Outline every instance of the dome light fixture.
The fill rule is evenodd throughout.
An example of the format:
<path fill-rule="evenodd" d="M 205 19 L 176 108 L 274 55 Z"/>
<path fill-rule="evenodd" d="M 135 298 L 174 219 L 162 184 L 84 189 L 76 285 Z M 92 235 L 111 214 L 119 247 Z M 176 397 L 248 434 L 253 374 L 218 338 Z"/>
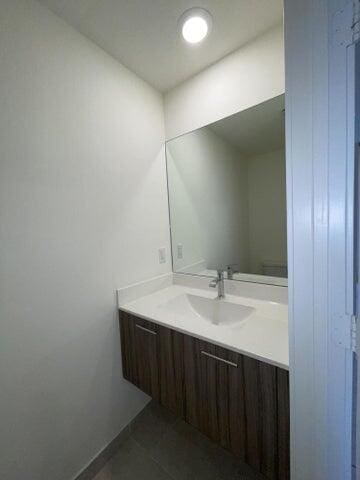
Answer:
<path fill-rule="evenodd" d="M 186 42 L 193 44 L 198 44 L 207 37 L 211 30 L 212 24 L 212 18 L 209 12 L 202 8 L 192 8 L 184 12 L 184 13 L 180 18 L 181 33 Z"/>

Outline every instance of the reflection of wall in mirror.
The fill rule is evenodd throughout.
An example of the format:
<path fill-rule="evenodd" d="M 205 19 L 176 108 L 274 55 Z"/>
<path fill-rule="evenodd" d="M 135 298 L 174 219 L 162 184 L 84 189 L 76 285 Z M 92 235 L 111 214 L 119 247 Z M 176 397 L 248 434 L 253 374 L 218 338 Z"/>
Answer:
<path fill-rule="evenodd" d="M 250 272 L 256 274 L 269 274 L 279 276 L 286 276 L 287 254 L 286 189 L 286 172 L 285 151 L 282 150 L 249 157 L 247 160 L 248 172 L 249 216 L 249 240 Z"/>
<path fill-rule="evenodd" d="M 236 261 L 242 271 L 247 271 L 249 259 L 248 244 L 248 208 L 246 163 L 236 149 L 206 127 L 171 141 L 167 148 L 173 250 L 175 271 L 201 271 L 204 266 L 211 269 L 223 267 Z M 183 259 L 178 259 L 176 253 L 177 244 L 183 245 Z"/>
<path fill-rule="evenodd" d="M 233 146 L 225 141 L 210 129 L 206 127 L 171 141 L 167 147 L 170 204 L 174 261 L 174 270 L 189 273 L 207 274 L 211 271 L 236 263 L 235 271 L 261 275 L 286 276 L 286 194 L 285 171 L 285 152 L 281 150 L 264 154 L 245 157 Z M 182 258 L 177 258 L 177 245 L 181 245 Z"/>

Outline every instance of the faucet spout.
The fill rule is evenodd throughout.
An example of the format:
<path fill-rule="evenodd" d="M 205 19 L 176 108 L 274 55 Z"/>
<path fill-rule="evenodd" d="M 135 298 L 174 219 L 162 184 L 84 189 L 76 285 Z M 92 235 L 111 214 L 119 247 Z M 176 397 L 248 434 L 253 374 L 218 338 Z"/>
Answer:
<path fill-rule="evenodd" d="M 225 298 L 225 292 L 224 277 L 224 273 L 222 270 L 218 270 L 217 273 L 217 277 L 212 280 L 209 285 L 209 287 L 214 288 L 218 287 L 218 299 Z"/>

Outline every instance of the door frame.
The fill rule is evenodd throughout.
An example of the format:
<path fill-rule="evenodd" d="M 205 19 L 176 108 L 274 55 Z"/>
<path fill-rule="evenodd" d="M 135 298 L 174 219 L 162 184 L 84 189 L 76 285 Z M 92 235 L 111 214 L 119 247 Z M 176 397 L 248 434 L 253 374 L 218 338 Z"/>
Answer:
<path fill-rule="evenodd" d="M 354 58 L 353 52 L 354 0 L 285 0 L 286 126 L 289 281 L 290 379 L 291 413 L 291 479 L 297 480 L 350 480 L 352 472 L 353 357 L 354 275 Z"/>

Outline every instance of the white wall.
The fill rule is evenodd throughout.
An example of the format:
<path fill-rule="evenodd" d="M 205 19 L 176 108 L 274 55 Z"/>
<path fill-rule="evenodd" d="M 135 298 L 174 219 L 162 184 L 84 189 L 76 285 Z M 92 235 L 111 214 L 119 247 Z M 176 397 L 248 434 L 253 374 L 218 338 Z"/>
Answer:
<path fill-rule="evenodd" d="M 237 150 L 217 135 L 209 128 L 204 128 L 173 140 L 167 144 L 168 158 L 170 202 L 171 209 L 172 237 L 174 256 L 174 267 L 177 271 L 205 259 L 207 268 L 214 269 L 236 262 L 240 265 L 241 271 L 248 271 L 248 230 L 246 226 L 248 222 L 247 177 L 246 164 Z M 183 260 L 176 259 L 178 243 L 183 245 Z"/>
<path fill-rule="evenodd" d="M 262 274 L 262 265 L 264 261 L 278 262 L 282 265 L 287 265 L 287 247 L 286 242 L 287 234 L 286 203 L 286 175 L 285 152 L 282 150 L 254 156 L 247 159 L 249 211 L 249 256 L 251 273 Z"/>
<path fill-rule="evenodd" d="M 284 55 L 283 27 L 279 26 L 244 46 L 169 92 L 165 96 L 165 119 L 167 140 L 179 135 L 204 126 L 242 110 L 249 108 L 285 92 Z"/>
<path fill-rule="evenodd" d="M 122 379 L 115 295 L 116 288 L 150 276 L 168 272 L 171 264 L 159 265 L 157 248 L 161 246 L 169 247 L 165 169 L 163 151 L 164 132 L 162 99 L 160 95 L 33 0 L 2 0 L 0 22 L 0 230 L 1 257 L 0 268 L 0 379 L 0 477 L 5 480 L 68 480 L 114 437 L 145 404 L 146 397 Z"/>

